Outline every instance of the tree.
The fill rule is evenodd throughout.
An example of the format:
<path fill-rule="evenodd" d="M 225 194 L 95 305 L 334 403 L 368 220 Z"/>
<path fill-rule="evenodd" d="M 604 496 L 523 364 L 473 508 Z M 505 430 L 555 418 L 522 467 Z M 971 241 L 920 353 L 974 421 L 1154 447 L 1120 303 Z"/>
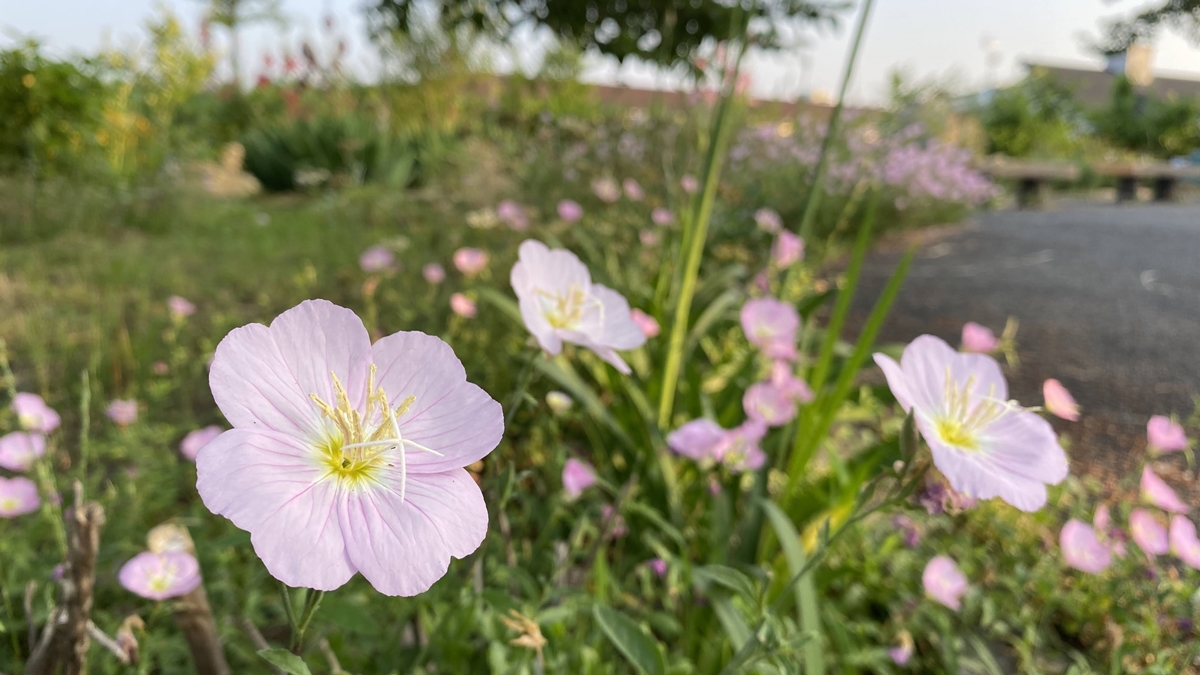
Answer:
<path fill-rule="evenodd" d="M 232 77 L 235 87 L 240 86 L 240 48 L 238 29 L 247 24 L 265 21 L 281 21 L 280 0 L 209 0 L 209 10 L 206 17 L 208 23 L 223 26 L 228 31 L 230 39 L 230 60 Z"/>
<path fill-rule="evenodd" d="M 715 0 L 375 0 L 370 12 L 376 34 L 410 34 L 435 24 L 452 33 L 466 26 L 507 41 L 519 26 L 545 26 L 558 37 L 622 60 L 633 57 L 668 68 L 683 65 L 693 66 L 697 53 L 707 40 L 722 42 L 738 37 L 741 22 L 747 18 L 757 46 L 768 49 L 786 48 L 798 42 L 798 29 L 806 24 L 836 25 L 837 16 L 851 4 L 840 0 L 748 0 L 738 3 Z"/>
<path fill-rule="evenodd" d="M 1164 26 L 1180 29 L 1194 42 L 1200 42 L 1200 0 L 1163 0 L 1161 5 L 1145 9 L 1131 18 L 1114 21 L 1109 24 L 1104 44 L 1100 45 L 1100 51 L 1109 54 L 1121 53 L 1137 41 L 1151 38 Z"/>
<path fill-rule="evenodd" d="M 979 113 L 988 142 L 988 152 L 1017 157 L 1060 157 L 1073 155 L 1086 122 L 1081 108 L 1070 90 L 1053 78 L 1035 69 L 1025 80 L 1009 88 L 998 90 Z"/>

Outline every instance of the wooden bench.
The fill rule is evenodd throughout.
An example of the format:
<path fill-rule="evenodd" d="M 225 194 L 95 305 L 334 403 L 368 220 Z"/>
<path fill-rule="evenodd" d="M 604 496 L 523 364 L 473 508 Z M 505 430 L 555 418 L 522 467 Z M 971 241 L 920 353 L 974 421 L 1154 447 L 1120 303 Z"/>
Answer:
<path fill-rule="evenodd" d="M 1016 159 L 997 155 L 992 155 L 977 159 L 974 167 L 994 180 L 1015 180 L 1017 203 L 1019 208 L 1027 208 L 1041 204 L 1042 186 L 1048 182 L 1073 182 L 1079 179 L 1081 172 L 1076 164 L 1061 161 Z"/>
<path fill-rule="evenodd" d="M 1153 182 L 1153 197 L 1155 201 L 1170 201 L 1174 199 L 1176 186 L 1180 180 L 1200 179 L 1200 166 L 1190 165 L 1174 165 L 1163 162 L 1107 162 L 1094 165 L 1093 170 L 1099 175 L 1115 178 L 1117 183 L 1116 198 L 1118 202 L 1136 201 L 1138 184 L 1144 180 Z"/>

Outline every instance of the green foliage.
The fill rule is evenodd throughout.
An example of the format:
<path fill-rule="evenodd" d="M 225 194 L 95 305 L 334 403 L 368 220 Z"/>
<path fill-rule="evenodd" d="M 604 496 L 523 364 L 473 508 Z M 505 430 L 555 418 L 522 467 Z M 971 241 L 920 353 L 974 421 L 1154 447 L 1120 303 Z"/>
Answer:
<path fill-rule="evenodd" d="M 22 45 L 0 52 L 0 170 L 14 170 L 29 162 L 38 173 L 49 173 L 65 170 L 88 148 L 96 143 L 95 135 L 102 125 L 102 107 L 108 91 L 99 75 L 97 63 L 89 61 L 72 62 L 53 60 L 44 56 L 36 42 L 28 41 Z"/>
<path fill-rule="evenodd" d="M 413 34 L 430 29 L 431 24 L 452 35 L 467 27 L 505 39 L 516 37 L 518 27 L 543 26 L 564 41 L 623 60 L 631 57 L 668 67 L 696 68 L 695 59 L 715 42 L 728 42 L 741 34 L 743 22 L 750 18 L 756 45 L 770 50 L 794 46 L 794 30 L 805 25 L 833 25 L 849 3 L 820 0 L 756 0 L 737 4 L 711 0 L 606 0 L 602 2 L 555 2 L 548 0 L 517 2 L 510 0 L 437 0 L 431 3 L 414 0 L 377 0 L 371 9 L 377 34 Z"/>
<path fill-rule="evenodd" d="M 1082 133 L 1083 112 L 1070 90 L 1050 76 L 1036 71 L 1014 87 L 998 90 L 982 110 L 981 115 L 989 152 L 1016 157 L 1071 157 L 1076 155 L 1080 147 L 1079 140 Z"/>
<path fill-rule="evenodd" d="M 1158 99 L 1138 91 L 1126 77 L 1119 77 L 1114 82 L 1112 98 L 1108 107 L 1094 112 L 1091 116 L 1096 132 L 1117 147 L 1164 158 L 1188 154 L 1200 147 L 1200 101 L 1192 99 Z"/>

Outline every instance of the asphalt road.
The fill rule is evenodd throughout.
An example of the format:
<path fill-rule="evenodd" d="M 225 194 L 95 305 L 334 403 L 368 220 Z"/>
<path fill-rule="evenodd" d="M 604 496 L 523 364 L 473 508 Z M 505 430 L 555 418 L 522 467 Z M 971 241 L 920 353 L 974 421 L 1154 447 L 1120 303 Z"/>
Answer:
<path fill-rule="evenodd" d="M 1200 393 L 1200 205 L 1077 205 L 1044 212 L 1011 211 L 983 214 L 967 225 L 930 236 L 923 243 L 880 339 L 887 342 L 905 342 L 922 333 L 936 334 L 957 347 L 963 323 L 974 320 L 1000 333 L 1009 315 L 1018 318 L 1020 367 L 1009 374 L 1012 396 L 1028 406 L 1042 404 L 1041 385 L 1045 378 L 1056 377 L 1074 394 L 1085 414 L 1080 423 L 1054 422 L 1070 439 L 1074 472 L 1084 471 L 1115 487 L 1128 488 L 1140 470 L 1145 451 L 1144 426 L 1151 414 L 1177 412 L 1185 417 L 1193 411 L 1192 396 Z M 861 324 L 904 248 L 892 243 L 871 254 L 855 305 L 855 324 Z"/>

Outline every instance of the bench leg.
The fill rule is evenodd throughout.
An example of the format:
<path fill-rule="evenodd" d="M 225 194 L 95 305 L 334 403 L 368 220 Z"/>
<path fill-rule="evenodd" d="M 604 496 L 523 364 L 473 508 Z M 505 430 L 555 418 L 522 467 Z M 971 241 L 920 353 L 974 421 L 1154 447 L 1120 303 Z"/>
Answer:
<path fill-rule="evenodd" d="M 1017 202 L 1018 208 L 1023 209 L 1032 208 L 1041 204 L 1041 180 L 1033 178 L 1023 178 L 1019 180 L 1017 187 Z"/>
<path fill-rule="evenodd" d="M 1171 177 L 1157 177 L 1154 183 L 1154 200 L 1160 202 L 1168 202 L 1174 200 L 1175 188 L 1176 180 Z"/>
<path fill-rule="evenodd" d="M 1117 178 L 1117 189 L 1116 198 L 1118 202 L 1136 201 L 1137 197 L 1137 178 L 1126 176 L 1122 176 Z"/>

